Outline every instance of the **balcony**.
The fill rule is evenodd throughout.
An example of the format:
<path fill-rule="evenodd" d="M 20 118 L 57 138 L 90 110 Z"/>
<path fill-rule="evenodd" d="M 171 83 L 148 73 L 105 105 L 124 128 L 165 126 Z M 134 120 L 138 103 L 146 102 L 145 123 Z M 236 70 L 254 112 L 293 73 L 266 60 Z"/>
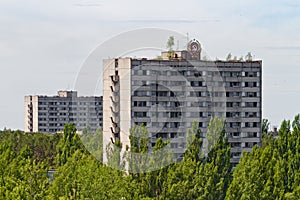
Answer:
<path fill-rule="evenodd" d="M 111 101 L 114 103 L 118 103 L 119 101 L 119 96 L 110 96 Z"/>
<path fill-rule="evenodd" d="M 119 117 L 115 116 L 116 117 L 110 117 L 112 123 L 114 124 L 118 124 L 119 122 Z"/>
<path fill-rule="evenodd" d="M 120 132 L 120 128 L 118 127 L 110 127 L 111 131 L 114 135 L 119 135 Z"/>
<path fill-rule="evenodd" d="M 112 112 L 110 116 L 113 117 L 114 121 L 117 121 L 114 119 L 118 118 L 119 120 L 119 113 L 117 112 Z"/>
<path fill-rule="evenodd" d="M 118 85 L 114 85 L 116 86 L 110 86 L 112 92 L 119 92 L 120 88 L 120 86 Z"/>
<path fill-rule="evenodd" d="M 113 76 L 109 76 L 111 77 L 111 81 L 115 84 L 119 81 L 119 76 L 117 75 L 111 75 Z"/>
<path fill-rule="evenodd" d="M 119 96 L 119 92 L 111 91 L 111 92 L 110 96 L 114 97 L 118 97 Z"/>
<path fill-rule="evenodd" d="M 118 124 L 113 122 L 112 123 L 112 127 L 116 129 L 118 126 Z"/>
<path fill-rule="evenodd" d="M 115 107 L 110 106 L 112 112 L 116 114 L 117 113 L 120 111 L 119 108 L 119 106 L 113 106 Z"/>

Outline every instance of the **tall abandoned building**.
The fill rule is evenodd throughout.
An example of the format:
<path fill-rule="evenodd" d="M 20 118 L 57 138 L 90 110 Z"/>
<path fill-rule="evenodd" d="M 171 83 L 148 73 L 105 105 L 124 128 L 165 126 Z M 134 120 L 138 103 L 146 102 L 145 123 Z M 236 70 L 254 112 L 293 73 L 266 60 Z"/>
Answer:
<path fill-rule="evenodd" d="M 188 43 L 188 50 L 163 52 L 159 59 L 153 59 L 119 58 L 104 60 L 103 83 L 103 123 L 104 145 L 116 140 L 122 142 L 124 149 L 126 145 L 130 146 L 129 137 L 129 131 L 132 126 L 144 124 L 148 128 L 149 134 L 150 146 L 154 146 L 156 139 L 160 137 L 171 140 L 170 147 L 178 159 L 183 155 L 186 145 L 186 133 L 196 119 L 204 137 L 210 120 L 215 115 L 226 119 L 226 131 L 229 135 L 232 156 L 231 163 L 237 163 L 243 151 L 250 151 L 255 144 L 261 145 L 262 93 L 262 61 L 254 61 L 250 60 L 242 61 L 231 60 L 227 61 L 213 61 L 201 60 L 201 45 L 197 40 L 193 40 Z"/>

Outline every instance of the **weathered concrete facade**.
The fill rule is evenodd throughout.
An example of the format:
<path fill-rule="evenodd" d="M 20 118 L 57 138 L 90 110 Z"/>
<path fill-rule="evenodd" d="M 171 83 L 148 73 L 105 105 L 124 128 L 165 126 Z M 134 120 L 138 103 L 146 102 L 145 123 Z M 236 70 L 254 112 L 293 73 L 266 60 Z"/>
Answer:
<path fill-rule="evenodd" d="M 162 53 L 162 59 L 149 60 L 145 59 L 122 58 L 105 60 L 103 78 L 103 108 L 104 118 L 103 122 L 104 144 L 108 144 L 113 140 L 121 140 L 124 149 L 129 143 L 129 129 L 135 125 L 145 124 L 148 128 L 151 147 L 155 144 L 156 139 L 160 137 L 171 140 L 170 146 L 176 157 L 181 157 L 186 146 L 186 133 L 196 119 L 204 137 L 208 127 L 209 120 L 215 116 L 226 118 L 226 129 L 232 149 L 232 163 L 237 163 L 243 151 L 250 151 L 254 145 L 261 145 L 262 90 L 262 61 L 206 61 L 200 60 L 200 50 L 193 58 L 188 51 L 174 52 L 171 59 L 167 52 Z"/>

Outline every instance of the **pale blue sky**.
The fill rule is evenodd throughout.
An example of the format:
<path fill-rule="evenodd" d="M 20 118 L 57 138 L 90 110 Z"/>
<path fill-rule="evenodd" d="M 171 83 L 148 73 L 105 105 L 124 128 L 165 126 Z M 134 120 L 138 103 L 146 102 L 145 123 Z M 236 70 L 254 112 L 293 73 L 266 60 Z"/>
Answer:
<path fill-rule="evenodd" d="M 300 110 L 299 102 L 300 98 L 300 4 L 300 0 L 286 0 L 218 1 L 185 0 L 185 1 L 153 0 L 149 1 L 133 0 L 72 1 L 68 0 L 62 1 L 55 0 L 46 2 L 35 0 L 20 1 L 12 0 L 1 0 L 0 5 L 0 65 L 1 75 L 0 90 L 1 94 L 0 109 L 0 128 L 24 129 L 24 96 L 30 94 L 41 94 L 54 95 L 58 89 L 72 89 L 78 72 L 84 60 L 96 46 L 109 39 L 114 35 L 137 28 L 152 27 L 164 28 L 184 34 L 189 33 L 190 37 L 198 39 L 211 58 L 225 58 L 229 52 L 239 57 L 251 51 L 255 58 L 263 60 L 263 115 L 271 120 L 272 125 L 279 125 L 283 118 L 293 118 Z"/>

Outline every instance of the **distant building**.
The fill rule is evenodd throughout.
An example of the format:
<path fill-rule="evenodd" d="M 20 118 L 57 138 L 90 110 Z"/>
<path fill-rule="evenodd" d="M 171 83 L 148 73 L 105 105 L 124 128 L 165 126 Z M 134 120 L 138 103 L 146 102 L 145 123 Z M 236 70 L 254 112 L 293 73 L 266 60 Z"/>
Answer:
<path fill-rule="evenodd" d="M 39 95 L 31 96 L 25 96 L 25 132 L 34 132 L 53 133 L 57 132 L 62 131 L 66 123 L 74 123 L 78 131 L 80 131 L 84 128 L 88 126 L 93 130 L 95 130 L 102 127 L 102 97 L 78 97 L 76 91 L 58 91 L 57 96 L 43 96 Z"/>
<path fill-rule="evenodd" d="M 205 136 L 210 119 L 215 116 L 226 118 L 226 131 L 229 135 L 232 156 L 231 163 L 237 163 L 243 151 L 250 151 L 254 145 L 261 145 L 262 90 L 262 61 L 209 61 L 201 60 L 201 47 L 199 41 L 193 40 L 188 45 L 187 50 L 171 52 L 163 52 L 160 59 L 149 59 L 117 58 L 104 61 L 103 82 L 103 124 L 104 144 L 116 140 L 122 141 L 124 149 L 127 144 L 130 148 L 129 135 L 130 127 L 143 124 L 147 126 L 149 133 L 150 147 L 154 145 L 157 138 L 171 139 L 171 147 L 177 158 L 183 155 L 186 145 L 186 135 L 194 120 L 199 121 L 199 126 Z"/>

